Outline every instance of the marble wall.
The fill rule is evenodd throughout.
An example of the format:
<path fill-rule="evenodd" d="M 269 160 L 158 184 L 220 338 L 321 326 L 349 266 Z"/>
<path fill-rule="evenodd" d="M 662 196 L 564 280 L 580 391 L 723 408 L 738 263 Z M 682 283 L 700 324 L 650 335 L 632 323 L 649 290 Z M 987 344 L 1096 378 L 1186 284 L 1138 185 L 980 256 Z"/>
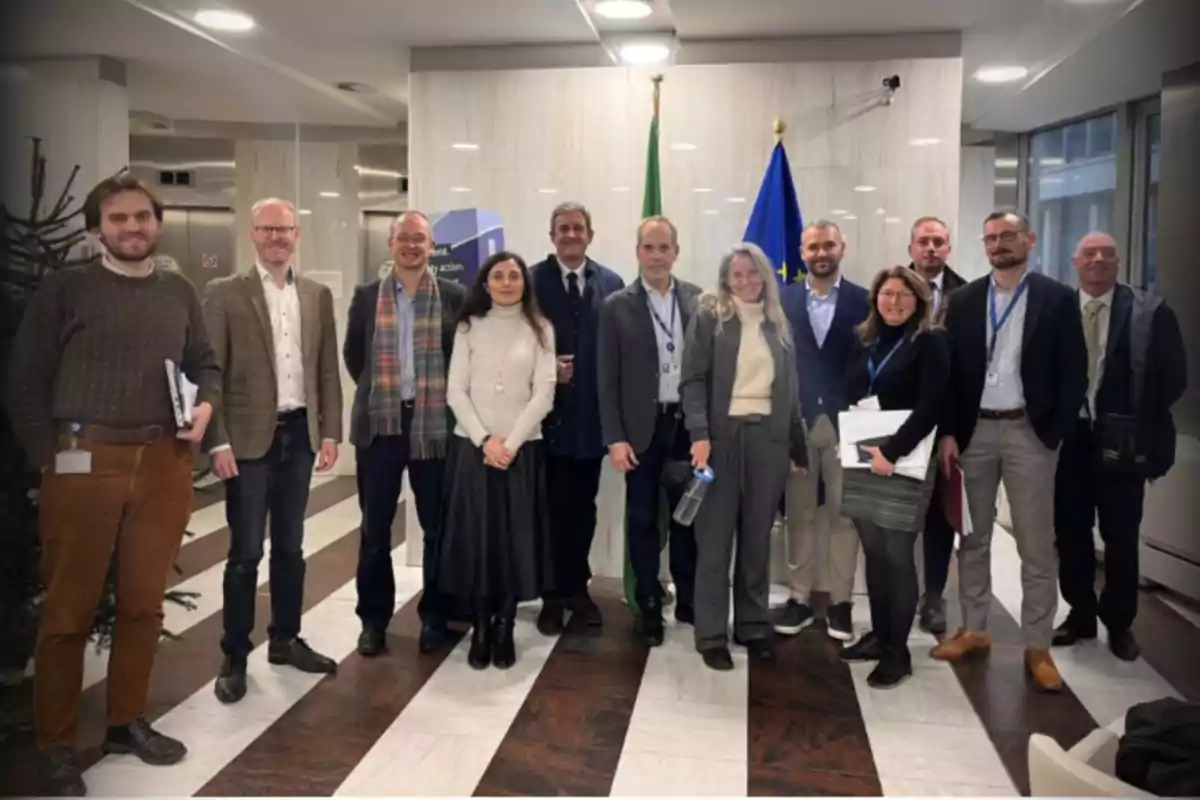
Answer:
<path fill-rule="evenodd" d="M 849 243 L 844 272 L 851 279 L 865 283 L 879 268 L 906 261 L 909 226 L 915 217 L 934 213 L 958 228 L 960 185 L 961 60 L 954 57 L 870 62 L 689 65 L 665 68 L 661 94 L 661 161 L 664 210 L 680 227 L 682 251 L 676 274 L 705 286 L 713 284 L 720 252 L 742 236 L 773 145 L 772 124 L 777 117 L 787 124 L 785 140 L 804 219 L 831 218 L 840 221 Z M 409 163 L 411 207 L 433 212 L 479 207 L 502 213 L 507 246 L 536 261 L 549 251 L 549 213 L 558 202 L 582 201 L 593 213 L 596 236 L 590 255 L 631 280 L 636 276 L 635 230 L 640 218 L 652 97 L 651 69 L 613 67 L 476 71 L 415 71 L 410 80 Z M 592 554 L 593 571 L 598 575 L 619 576 L 622 567 L 624 482 L 606 465 L 601 487 L 599 528 Z M 408 516 L 409 563 L 419 563 L 419 526 L 411 507 Z M 899 74 L 903 85 L 890 106 L 881 104 L 881 80 Z"/>

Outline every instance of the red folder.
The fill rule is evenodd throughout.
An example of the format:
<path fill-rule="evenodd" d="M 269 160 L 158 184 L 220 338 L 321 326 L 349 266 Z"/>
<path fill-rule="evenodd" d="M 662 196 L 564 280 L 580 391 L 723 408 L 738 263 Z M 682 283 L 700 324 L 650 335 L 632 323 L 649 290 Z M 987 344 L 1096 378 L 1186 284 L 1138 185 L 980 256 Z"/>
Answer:
<path fill-rule="evenodd" d="M 972 527 L 967 498 L 964 474 L 960 466 L 956 462 L 952 468 L 949 476 L 943 474 L 938 477 L 942 484 L 941 498 L 944 515 L 951 527 L 962 536 L 966 536 L 971 533 Z"/>

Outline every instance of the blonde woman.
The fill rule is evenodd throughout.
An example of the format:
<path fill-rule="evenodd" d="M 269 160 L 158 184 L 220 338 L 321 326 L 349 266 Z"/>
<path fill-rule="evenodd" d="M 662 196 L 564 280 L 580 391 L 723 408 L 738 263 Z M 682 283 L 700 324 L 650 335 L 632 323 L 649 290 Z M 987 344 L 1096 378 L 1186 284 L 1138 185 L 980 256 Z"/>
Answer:
<path fill-rule="evenodd" d="M 696 521 L 697 567 L 695 594 L 695 642 L 708 668 L 727 671 L 734 667 L 728 645 L 730 581 L 729 566 L 736 541 L 737 551 L 734 581 L 734 642 L 747 647 L 752 658 L 767 659 L 774 657 L 773 632 L 769 610 L 769 535 L 786 487 L 789 470 L 808 466 L 791 330 L 780 304 L 772 263 L 758 246 L 742 242 L 727 252 L 720 263 L 717 288 L 703 295 L 687 333 L 681 377 L 681 392 L 685 424 L 692 438 L 692 463 L 698 469 L 709 467 L 715 473 Z"/>
<path fill-rule="evenodd" d="M 919 599 L 914 553 L 915 541 L 924 523 L 937 470 L 932 464 L 923 482 L 893 475 L 896 462 L 914 450 L 935 428 L 941 416 L 949 378 L 949 351 L 942 331 L 932 323 L 931 292 L 927 283 L 910 268 L 898 266 L 880 271 L 872 283 L 869 296 L 869 317 L 857 328 L 858 340 L 847 374 L 847 399 L 852 403 L 874 396 L 881 410 L 912 410 L 904 424 L 883 443 L 862 448 L 871 456 L 870 475 L 863 470 L 848 470 L 842 505 L 854 522 L 864 551 L 872 630 L 842 652 L 842 659 L 880 662 L 867 678 L 873 688 L 893 688 L 913 674 L 907 642 Z M 882 481 L 873 476 L 894 476 Z"/>

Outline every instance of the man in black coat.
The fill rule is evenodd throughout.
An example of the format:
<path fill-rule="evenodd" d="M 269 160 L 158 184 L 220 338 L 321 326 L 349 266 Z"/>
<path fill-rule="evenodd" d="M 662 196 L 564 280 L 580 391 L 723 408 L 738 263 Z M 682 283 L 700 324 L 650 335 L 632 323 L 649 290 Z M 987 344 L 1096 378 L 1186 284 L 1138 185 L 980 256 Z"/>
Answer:
<path fill-rule="evenodd" d="M 1115 239 L 1105 233 L 1090 233 L 1078 243 L 1072 261 L 1079 279 L 1078 302 L 1082 313 L 1089 382 L 1088 396 L 1061 451 L 1056 480 L 1056 534 L 1061 592 L 1071 611 L 1055 633 L 1053 644 L 1062 646 L 1097 637 L 1097 618 L 1107 627 L 1109 648 L 1120 659 L 1133 662 L 1141 652 L 1130 629 L 1137 612 L 1139 537 L 1146 480 L 1161 477 L 1173 466 L 1176 436 L 1170 409 L 1186 389 L 1186 359 L 1177 317 L 1159 297 L 1141 296 L 1117 280 L 1120 267 Z M 1101 450 L 1116 451 L 1122 421 L 1131 418 L 1137 422 L 1133 464 L 1098 460 Z M 1095 552 L 1093 532 L 1097 518 L 1104 547 L 1105 584 L 1098 601 L 1095 589 Z"/>
<path fill-rule="evenodd" d="M 571 610 L 573 622 L 595 627 L 602 624 L 600 611 L 588 592 L 590 552 L 597 522 L 597 497 L 605 448 L 601 432 L 597 383 L 598 316 L 606 298 L 625 287 L 618 273 L 590 259 L 586 253 L 593 237 L 591 215 L 583 205 L 569 202 L 558 205 L 551 214 L 549 235 L 556 252 L 531 268 L 531 279 L 539 308 L 554 326 L 558 381 L 553 409 L 541 426 L 548 451 L 546 475 L 558 589 L 544 600 L 537 627 L 545 636 L 563 633 L 565 610 Z"/>

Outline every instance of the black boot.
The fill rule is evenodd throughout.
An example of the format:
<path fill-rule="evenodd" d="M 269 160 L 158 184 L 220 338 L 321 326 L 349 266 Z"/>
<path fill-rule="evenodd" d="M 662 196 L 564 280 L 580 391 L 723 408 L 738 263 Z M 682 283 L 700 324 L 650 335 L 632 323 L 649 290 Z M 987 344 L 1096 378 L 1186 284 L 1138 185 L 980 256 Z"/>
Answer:
<path fill-rule="evenodd" d="M 218 700 L 224 704 L 236 703 L 242 699 L 246 693 L 247 687 L 247 664 L 245 656 L 226 656 L 214 685 L 215 694 Z"/>
<path fill-rule="evenodd" d="M 492 635 L 493 645 L 493 665 L 499 669 L 507 669 L 513 666 L 516 659 L 514 639 L 514 617 L 503 615 L 496 618 L 493 623 Z"/>
<path fill-rule="evenodd" d="M 641 609 L 641 633 L 646 644 L 651 647 L 662 646 L 665 634 L 661 600 L 655 599 L 638 602 Z"/>
<path fill-rule="evenodd" d="M 468 654 L 468 663 L 473 669 L 480 670 L 487 668 L 492 660 L 492 653 L 493 647 L 491 621 L 489 617 L 480 615 L 476 619 L 473 626 L 471 643 Z"/>

